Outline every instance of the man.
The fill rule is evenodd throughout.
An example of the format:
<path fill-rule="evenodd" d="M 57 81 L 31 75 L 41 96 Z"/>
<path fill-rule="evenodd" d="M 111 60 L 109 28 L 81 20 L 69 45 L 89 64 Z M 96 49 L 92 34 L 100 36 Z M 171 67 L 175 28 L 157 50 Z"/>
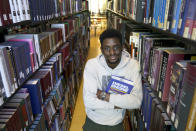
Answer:
<path fill-rule="evenodd" d="M 122 40 L 122 36 L 120 32 L 114 29 L 108 29 L 103 32 L 100 36 L 101 48 L 102 53 L 95 58 L 88 60 L 85 66 L 84 75 L 83 96 L 86 114 L 87 114 L 86 121 L 83 127 L 84 131 L 123 131 L 123 126 L 122 122 L 124 118 L 126 109 L 135 109 L 140 107 L 142 99 L 142 88 L 140 70 L 139 64 L 136 60 L 130 59 L 130 54 L 123 50 Z M 117 94 L 109 94 L 105 92 L 108 82 L 112 75 L 119 76 L 134 82 L 134 87 L 130 94 L 123 94 L 125 95 Z"/>

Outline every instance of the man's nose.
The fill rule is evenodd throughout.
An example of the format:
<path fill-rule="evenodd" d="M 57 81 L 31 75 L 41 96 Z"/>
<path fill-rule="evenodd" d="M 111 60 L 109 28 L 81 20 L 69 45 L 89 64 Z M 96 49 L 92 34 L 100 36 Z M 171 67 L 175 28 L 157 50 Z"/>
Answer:
<path fill-rule="evenodd" d="M 114 49 L 110 49 L 110 53 L 109 51 L 110 55 L 114 55 L 114 51 L 115 53 Z"/>

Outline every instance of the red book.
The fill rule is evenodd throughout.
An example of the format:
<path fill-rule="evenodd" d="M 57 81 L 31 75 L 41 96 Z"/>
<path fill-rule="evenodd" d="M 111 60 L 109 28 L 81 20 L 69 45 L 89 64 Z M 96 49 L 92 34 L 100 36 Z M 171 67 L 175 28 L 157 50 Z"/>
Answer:
<path fill-rule="evenodd" d="M 4 0 L 5 2 L 5 8 L 6 12 L 5 10 L 8 20 L 8 24 L 13 24 L 13 22 L 12 18 L 11 11 L 9 3 L 9 0 Z"/>
<path fill-rule="evenodd" d="M 1 110 L 0 108 L 0 112 L 4 112 L 2 113 L 7 114 L 10 112 L 14 112 L 13 116 L 14 118 L 14 122 L 13 120 L 12 125 L 14 125 L 15 129 L 17 130 L 21 130 L 22 129 L 22 125 L 20 119 L 19 120 L 20 116 L 19 110 L 15 109 L 3 108 Z"/>
<path fill-rule="evenodd" d="M 48 71 L 40 71 L 36 72 L 36 73 L 33 77 L 33 79 L 40 79 L 41 86 L 43 93 L 42 91 L 43 97 L 43 98 L 47 98 L 52 88 L 51 78 L 49 69 Z"/>
<path fill-rule="evenodd" d="M 167 63 L 165 74 L 165 80 L 163 82 L 164 84 L 162 90 L 162 101 L 168 101 L 169 91 L 171 84 L 171 79 L 170 81 L 171 73 L 171 66 L 176 62 L 180 60 L 183 60 L 184 58 L 184 50 L 180 49 L 168 49 L 163 52 L 167 54 L 168 54 L 168 58 Z"/>

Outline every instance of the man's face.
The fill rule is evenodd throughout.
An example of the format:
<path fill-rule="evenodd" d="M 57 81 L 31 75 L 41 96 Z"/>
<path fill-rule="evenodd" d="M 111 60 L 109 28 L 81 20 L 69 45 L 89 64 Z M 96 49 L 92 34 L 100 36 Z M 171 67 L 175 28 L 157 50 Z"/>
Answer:
<path fill-rule="evenodd" d="M 104 56 L 109 67 L 113 68 L 112 69 L 114 68 L 120 63 L 122 51 L 122 46 L 118 38 L 106 38 L 105 40 L 104 38 L 103 44 L 101 48 L 101 50 Z"/>

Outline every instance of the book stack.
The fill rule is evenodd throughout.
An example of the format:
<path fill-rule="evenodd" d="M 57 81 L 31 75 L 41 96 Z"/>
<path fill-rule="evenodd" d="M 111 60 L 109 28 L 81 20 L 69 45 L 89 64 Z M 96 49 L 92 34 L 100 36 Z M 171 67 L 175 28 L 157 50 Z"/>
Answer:
<path fill-rule="evenodd" d="M 196 40 L 195 29 L 195 20 L 196 20 L 195 16 L 195 12 L 196 12 L 194 7 L 195 3 L 196 5 L 195 0 L 168 0 L 170 1 L 164 0 L 152 0 L 148 1 L 142 0 L 128 0 L 122 1 L 124 0 L 120 0 L 118 1 L 108 2 L 108 7 L 111 7 L 108 9 L 110 9 L 127 17 L 132 19 L 139 23 L 144 23 L 150 25 L 159 29 L 167 31 L 180 36 L 194 40 Z M 113 24 L 119 18 L 114 16 L 114 20 L 111 20 Z M 110 25 L 114 25 L 112 24 L 110 23 Z"/>
<path fill-rule="evenodd" d="M 5 36 L 6 42 L 1 43 L 0 50 L 1 55 L 0 74 L 0 105 L 2 105 L 0 112 L 0 129 L 7 130 L 50 130 L 48 129 L 57 130 L 63 129 L 68 130 L 70 126 L 70 122 L 72 117 L 80 80 L 82 69 L 81 65 L 84 65 L 85 56 L 89 45 L 86 44 L 89 39 L 89 32 L 87 27 L 89 24 L 85 17 L 88 13 L 78 15 L 74 18 L 63 20 L 59 23 L 54 23 L 55 26 L 49 29 L 34 33 L 33 29 L 26 32 L 15 34 L 10 34 Z M 51 18 L 49 14 L 53 12 L 42 13 L 50 8 L 40 4 L 47 3 L 45 0 L 41 2 L 29 0 L 30 8 L 32 10 L 32 3 L 36 5 L 36 9 L 42 8 L 42 10 L 35 10 L 31 13 L 39 14 L 37 19 L 40 20 Z M 65 2 L 77 5 L 73 0 L 64 0 L 62 1 L 58 1 L 55 6 L 60 7 L 57 13 L 67 9 L 65 8 Z M 77 32 L 82 29 L 84 31 L 79 35 Z M 68 7 L 72 10 L 77 7 Z M 48 5 L 52 2 L 57 0 L 51 0 Z M 81 0 L 77 1 L 82 4 Z M 63 25 L 63 28 L 60 26 L 55 25 Z M 79 6 L 78 9 L 83 7 Z M 74 66 L 75 64 L 78 69 Z"/>
<path fill-rule="evenodd" d="M 31 110 L 31 106 L 29 100 L 29 94 L 23 94 L 19 93 L 19 94 L 14 95 L 14 97 L 9 100 L 5 105 L 4 103 L 2 110 L 1 108 L 1 112 L 5 112 L 1 114 L 1 118 L 9 119 L 11 125 L 8 130 L 27 130 L 29 125 L 32 123 L 33 119 Z M 10 123 L 5 123 L 8 124 Z M 11 115 L 8 115 L 9 114 Z"/>

